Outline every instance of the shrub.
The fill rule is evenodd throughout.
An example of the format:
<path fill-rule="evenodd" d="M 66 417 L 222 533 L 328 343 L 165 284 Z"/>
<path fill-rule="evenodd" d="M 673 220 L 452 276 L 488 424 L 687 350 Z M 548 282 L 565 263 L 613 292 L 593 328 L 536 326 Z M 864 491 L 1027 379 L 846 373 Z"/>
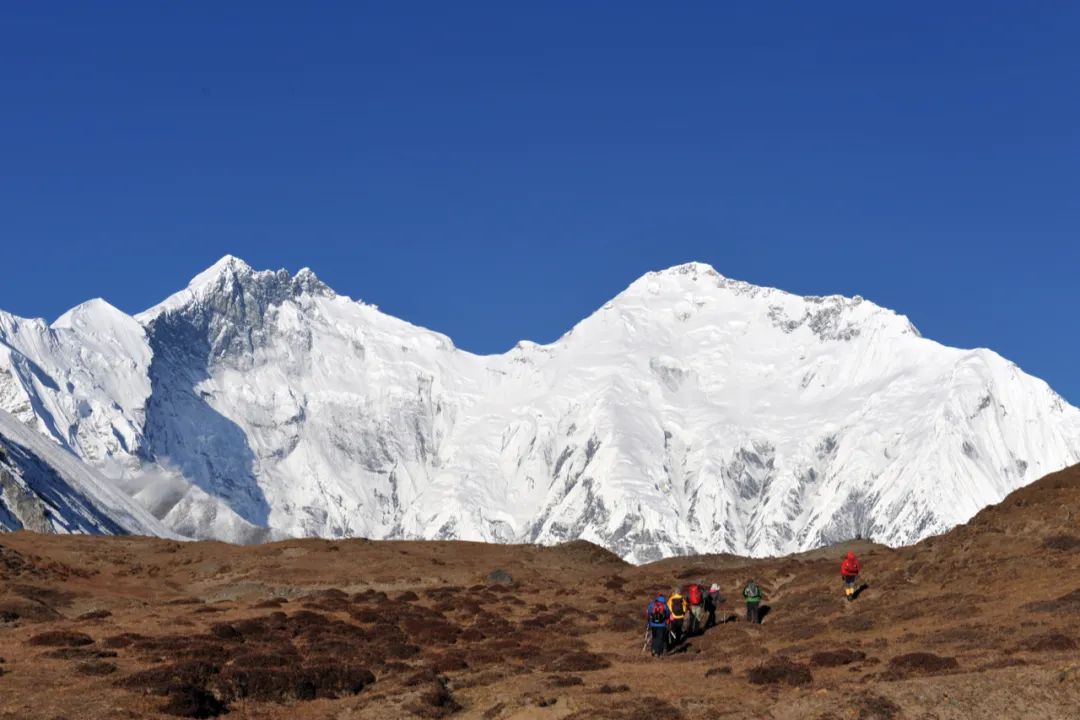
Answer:
<path fill-rule="evenodd" d="M 785 684 L 793 686 L 805 685 L 812 682 L 812 675 L 808 667 L 794 662 L 784 657 L 779 657 L 772 661 L 757 666 L 748 670 L 748 680 L 753 684 L 763 685 L 770 684 Z"/>
<path fill-rule="evenodd" d="M 199 661 L 184 661 L 136 672 L 115 682 L 118 687 L 154 695 L 166 695 L 177 688 L 196 687 L 205 687 L 211 678 L 220 672 L 219 666 Z"/>
<path fill-rule="evenodd" d="M 1077 649 L 1077 642 L 1070 637 L 1059 633 L 1048 633 L 1027 639 L 1021 646 L 1022 649 L 1034 652 L 1048 652 L 1071 651 Z"/>
<path fill-rule="evenodd" d="M 1037 612 L 1054 613 L 1080 613 L 1080 587 L 1054 600 L 1038 601 L 1026 604 L 1023 609 Z"/>
<path fill-rule="evenodd" d="M 864 652 L 848 649 L 837 649 L 837 650 L 817 652 L 810 659 L 810 665 L 814 667 L 836 667 L 846 665 L 863 660 L 867 657 Z"/>
<path fill-rule="evenodd" d="M 81 647 L 66 647 L 54 649 L 43 654 L 46 657 L 55 659 L 72 660 L 85 660 L 117 657 L 117 652 L 110 650 L 100 650 L 85 646 Z"/>
<path fill-rule="evenodd" d="M 723 666 L 711 668 L 705 672 L 705 678 L 712 677 L 722 675 L 732 675 L 732 668 L 729 666 Z"/>
<path fill-rule="evenodd" d="M 75 667 L 75 673 L 86 676 L 104 676 L 116 672 L 117 668 L 116 664 L 100 660 L 81 663 Z"/>
<path fill-rule="evenodd" d="M 32 636 L 27 642 L 27 644 L 36 646 L 59 647 L 78 647 L 93 644 L 94 640 L 90 636 L 83 633 L 70 631 L 49 631 Z"/>
<path fill-rule="evenodd" d="M 934 675 L 957 669 L 958 663 L 955 658 L 939 656 L 931 653 L 915 652 L 894 657 L 890 660 L 888 669 L 883 677 L 889 680 L 898 679 L 914 675 Z"/>
<path fill-rule="evenodd" d="M 406 707 L 413 714 L 423 718 L 442 718 L 458 711 L 462 708 L 456 701 L 444 681 L 440 678 L 432 682 L 430 686 L 419 693 L 417 698 Z"/>
<path fill-rule="evenodd" d="M 164 713 L 180 717 L 195 718 L 213 718 L 228 712 L 228 707 L 203 687 L 188 685 L 174 688 L 168 694 L 168 702 L 161 708 Z"/>
<path fill-rule="evenodd" d="M 333 698 L 358 693 L 367 685 L 375 681 L 374 675 L 368 670 L 355 666 L 335 664 L 278 668 L 243 668 L 232 666 L 226 668 L 214 682 L 225 697 L 280 702 L 295 700 L 311 700 L 318 697 Z"/>
<path fill-rule="evenodd" d="M 144 639 L 144 636 L 134 633 L 124 633 L 119 635 L 107 637 L 101 643 L 104 647 L 111 648 L 124 648 L 130 646 L 136 641 Z"/>
<path fill-rule="evenodd" d="M 1080 549 L 1080 537 L 1066 534 L 1058 534 L 1044 538 L 1043 545 L 1045 549 L 1064 552 L 1074 552 Z"/>
<path fill-rule="evenodd" d="M 854 706 L 858 720 L 894 720 L 900 717 L 901 709 L 896 703 L 884 697 L 872 694 L 866 694 L 856 699 Z"/>
<path fill-rule="evenodd" d="M 608 660 L 599 655 L 586 651 L 574 651 L 555 658 L 544 665 L 543 670 L 550 672 L 564 672 L 593 671 L 607 668 L 612 665 Z"/>

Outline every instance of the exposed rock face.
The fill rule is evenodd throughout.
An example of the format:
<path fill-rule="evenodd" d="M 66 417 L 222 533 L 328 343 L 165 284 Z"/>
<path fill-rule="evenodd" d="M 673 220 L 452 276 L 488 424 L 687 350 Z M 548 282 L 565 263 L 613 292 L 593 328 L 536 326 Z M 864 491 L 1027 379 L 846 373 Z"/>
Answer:
<path fill-rule="evenodd" d="M 132 533 L 173 537 L 173 533 L 130 497 L 123 493 L 91 467 L 47 437 L 35 432 L 4 411 L 0 410 L 0 530 L 28 530 L 41 533 L 66 533 L 121 534 Z"/>
<path fill-rule="evenodd" d="M 42 533 L 51 531 L 51 527 L 48 522 L 43 503 L 34 495 L 17 482 L 9 471 L 5 469 L 0 469 L 0 501 L 9 516 L 3 524 L 4 529 L 10 530 L 21 529 Z"/>

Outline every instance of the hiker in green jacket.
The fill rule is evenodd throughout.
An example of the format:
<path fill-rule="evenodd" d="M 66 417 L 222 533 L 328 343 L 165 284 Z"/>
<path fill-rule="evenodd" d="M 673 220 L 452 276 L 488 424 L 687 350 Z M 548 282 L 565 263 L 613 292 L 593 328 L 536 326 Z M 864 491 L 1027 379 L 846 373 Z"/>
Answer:
<path fill-rule="evenodd" d="M 760 588 L 753 579 L 750 579 L 744 588 L 743 595 L 746 602 L 747 614 L 747 621 L 753 624 L 760 624 L 760 605 L 762 596 Z"/>

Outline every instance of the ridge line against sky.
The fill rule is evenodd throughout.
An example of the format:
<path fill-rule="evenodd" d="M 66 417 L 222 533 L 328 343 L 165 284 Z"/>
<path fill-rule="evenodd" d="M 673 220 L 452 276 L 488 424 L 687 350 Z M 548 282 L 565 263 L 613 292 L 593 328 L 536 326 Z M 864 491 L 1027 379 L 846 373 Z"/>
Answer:
<path fill-rule="evenodd" d="M 189 282 L 171 292 L 156 303 L 140 311 L 127 313 L 137 319 L 139 315 L 151 312 L 158 306 L 168 301 L 169 297 L 176 293 L 182 293 L 189 288 L 191 283 L 198 279 L 199 275 L 213 271 L 216 266 L 221 265 L 229 261 L 237 261 L 248 270 L 255 273 L 266 272 L 286 272 L 293 278 L 297 277 L 301 270 L 309 270 L 327 287 L 338 295 L 347 297 L 354 301 L 364 302 L 374 306 L 381 312 L 393 315 L 380 306 L 375 302 L 343 292 L 329 284 L 313 269 L 307 266 L 293 270 L 286 268 L 258 267 L 252 265 L 242 258 L 234 254 L 228 253 L 197 273 L 193 274 Z M 688 265 L 702 265 L 717 272 L 710 264 L 697 261 L 690 261 L 663 268 L 659 268 L 653 271 L 649 271 L 641 276 L 635 278 L 618 291 L 614 293 L 605 301 L 575 321 L 556 337 L 542 342 L 541 344 L 548 344 L 561 338 L 581 321 L 585 320 L 594 313 L 599 311 L 611 300 L 650 273 L 658 273 L 667 272 Z M 427 327 L 398 316 L 393 316 L 406 321 L 423 329 L 439 332 L 449 338 L 455 347 L 481 355 L 494 355 L 509 351 L 509 347 L 504 350 L 477 353 L 466 348 L 461 348 L 452 336 L 435 328 Z M 861 297 L 857 293 L 852 295 L 846 295 L 842 293 L 821 293 L 818 297 L 835 296 L 840 296 L 848 298 Z M 786 293 L 789 292 L 783 288 L 777 288 L 770 286 L 751 283 L 755 287 L 776 290 Z M 901 316 L 906 317 L 904 313 L 894 308 L 890 308 L 874 303 Z M 720 272 L 720 276 L 727 280 L 738 282 L 745 282 L 738 278 L 732 278 Z M 530 338 L 522 338 L 518 341 L 530 341 Z M 918 329 L 916 324 L 916 332 L 925 337 Z M 865 298 L 873 303 L 873 298 Z M 927 338 L 934 341 L 941 342 L 933 338 Z M 139 320 L 145 323 L 146 320 Z"/>
<path fill-rule="evenodd" d="M 5 112 L 0 115 L 0 237 L 7 271 L 0 286 L 0 308 L 22 316 L 55 317 L 97 295 L 132 315 L 160 301 L 227 252 L 259 268 L 311 268 L 332 288 L 450 337 L 466 351 L 503 352 L 522 339 L 551 342 L 646 272 L 698 260 L 729 277 L 802 295 L 858 294 L 910 318 L 924 335 L 950 346 L 992 348 L 1080 405 L 1075 269 L 1080 266 L 1080 94 L 1070 90 L 1080 72 L 1080 6 L 1039 2 L 992 8 L 971 2 L 852 8 L 736 8 L 698 2 L 661 10 L 650 4 L 552 3 L 530 9 L 486 1 L 452 6 L 414 2 L 302 10 L 278 1 L 222 8 L 203 1 L 162 7 L 122 1 L 95 8 L 73 1 L 0 7 L 0 64 L 5 82 Z"/>

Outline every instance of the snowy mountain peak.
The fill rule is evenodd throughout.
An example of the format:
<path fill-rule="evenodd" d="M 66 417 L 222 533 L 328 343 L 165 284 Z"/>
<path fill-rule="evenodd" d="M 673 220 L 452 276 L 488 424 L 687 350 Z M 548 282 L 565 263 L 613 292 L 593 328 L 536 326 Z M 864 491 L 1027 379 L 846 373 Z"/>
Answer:
<path fill-rule="evenodd" d="M 25 319 L 2 310 L 0 310 L 0 341 L 6 336 L 14 335 L 23 322 L 29 322 Z"/>
<path fill-rule="evenodd" d="M 219 276 L 226 274 L 236 274 L 238 273 L 249 274 L 255 271 L 250 265 L 240 258 L 230 254 L 226 254 L 204 271 L 196 276 L 189 285 L 189 288 L 195 286 L 213 281 Z"/>
<path fill-rule="evenodd" d="M 636 280 L 620 295 L 627 294 L 647 293 L 654 296 L 661 295 L 661 289 L 687 291 L 709 291 L 743 285 L 753 287 L 746 283 L 730 280 L 708 264 L 697 262 L 689 262 L 662 270 L 648 272 Z"/>
<path fill-rule="evenodd" d="M 129 324 L 133 322 L 131 317 L 102 298 L 93 298 L 69 310 L 56 319 L 50 326 L 54 329 L 70 329 L 76 326 L 88 327 L 105 325 L 112 326 L 119 324 Z"/>
<path fill-rule="evenodd" d="M 687 276 L 695 280 L 699 278 L 712 278 L 723 279 L 723 277 L 715 268 L 708 264 L 696 261 L 692 261 L 685 263 L 673 266 L 662 270 L 649 272 L 643 277 L 658 276 Z"/>
<path fill-rule="evenodd" d="M 806 340 L 814 337 L 818 341 L 847 341 L 864 334 L 869 337 L 888 336 L 918 336 L 918 332 L 907 318 L 858 296 L 803 296 L 726 277 L 707 264 L 695 262 L 645 274 L 603 307 L 603 311 L 615 311 L 624 327 L 644 327 L 658 321 L 681 332 L 717 332 L 727 335 L 740 328 L 766 329 Z M 578 336 L 594 323 L 605 325 L 616 321 L 594 315 L 576 326 L 571 334 Z"/>
<path fill-rule="evenodd" d="M 216 290 L 226 285 L 236 282 L 240 282 L 258 273 L 251 266 L 241 259 L 231 255 L 226 255 L 211 266 L 198 274 L 190 281 L 184 291 L 191 296 L 198 296 L 204 293 Z M 265 274 L 270 271 L 260 271 Z"/>
<path fill-rule="evenodd" d="M 293 277 L 285 269 L 257 271 L 241 259 L 231 255 L 226 255 L 208 268 L 195 276 L 184 289 L 170 296 L 162 302 L 135 316 L 142 324 L 148 324 L 163 314 L 179 311 L 196 304 L 209 302 L 220 305 L 223 298 L 232 297 L 238 299 L 246 295 L 252 297 L 278 301 L 286 297 L 307 294 L 335 297 L 334 291 L 326 285 L 308 268 L 303 268 Z"/>
<path fill-rule="evenodd" d="M 321 281 L 313 271 L 308 266 L 300 269 L 292 279 L 293 286 L 298 294 L 304 293 L 329 297 L 334 297 L 337 295 L 334 290 Z"/>
<path fill-rule="evenodd" d="M 253 268 L 241 259 L 231 255 L 226 255 L 211 266 L 196 275 L 185 288 L 171 295 L 160 303 L 136 315 L 136 319 L 145 324 L 163 314 L 175 311 L 185 306 L 199 301 L 208 294 L 236 281 L 238 277 L 248 277 L 254 274 Z"/>

